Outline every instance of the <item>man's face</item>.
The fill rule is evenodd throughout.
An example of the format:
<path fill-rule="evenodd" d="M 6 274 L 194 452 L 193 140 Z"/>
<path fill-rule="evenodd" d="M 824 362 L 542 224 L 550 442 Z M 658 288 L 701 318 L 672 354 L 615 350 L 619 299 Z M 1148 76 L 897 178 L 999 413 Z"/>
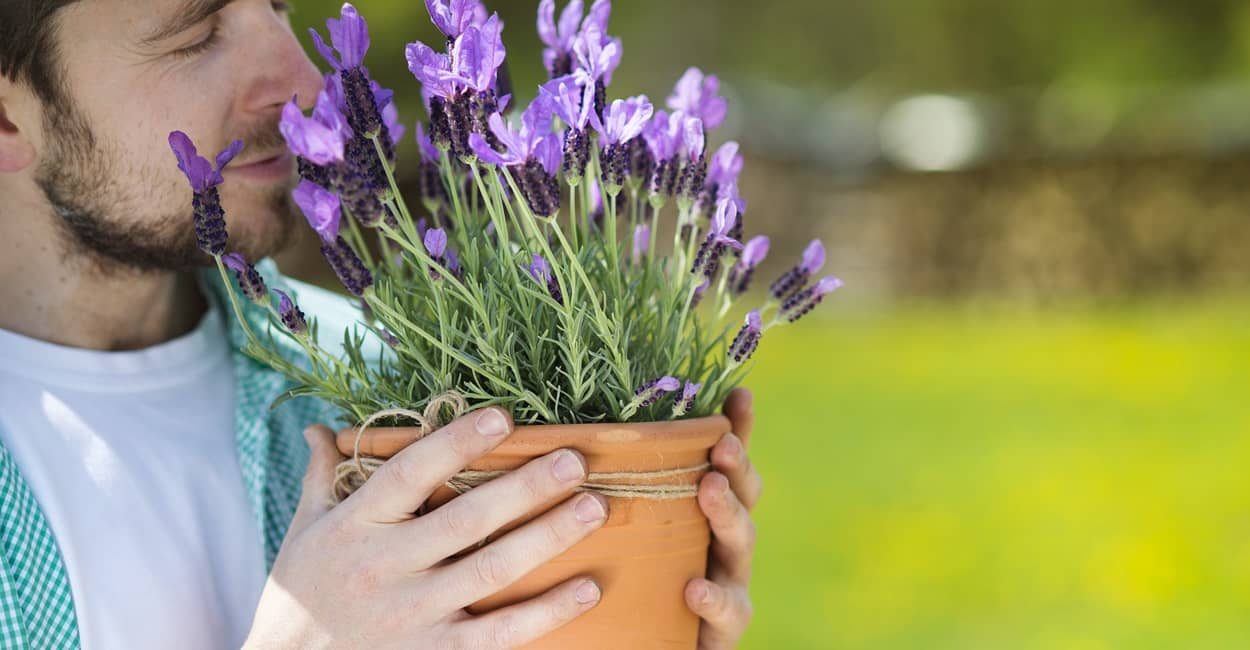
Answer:
<path fill-rule="evenodd" d="M 195 247 L 190 186 L 177 167 L 166 138 L 172 130 L 186 131 L 209 161 L 234 139 L 244 139 L 245 149 L 225 171 L 221 191 L 232 249 L 255 259 L 278 252 L 285 244 L 294 222 L 288 195 L 294 181 L 294 166 L 276 126 L 282 105 L 296 95 L 309 106 L 323 81 L 291 32 L 284 3 L 254 0 L 81 0 L 61 12 L 58 42 L 63 100 L 45 108 L 36 179 L 69 237 L 96 258 L 142 269 L 185 269 L 208 261 Z"/>

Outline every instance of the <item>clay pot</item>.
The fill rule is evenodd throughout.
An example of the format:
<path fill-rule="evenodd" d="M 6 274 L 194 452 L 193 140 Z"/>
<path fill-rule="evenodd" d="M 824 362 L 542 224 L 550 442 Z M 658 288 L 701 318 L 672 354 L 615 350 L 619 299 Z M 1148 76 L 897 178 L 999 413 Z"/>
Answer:
<path fill-rule="evenodd" d="M 711 530 L 694 497 L 666 500 L 609 497 L 610 516 L 605 525 L 575 546 L 501 592 L 468 608 L 476 615 L 531 598 L 577 575 L 595 577 L 604 593 L 596 608 L 527 648 L 568 649 L 628 650 L 666 648 L 689 650 L 696 648 L 699 622 L 684 602 L 684 590 L 690 579 L 704 576 Z M 648 472 L 694 466 L 707 462 L 712 447 L 731 429 L 729 419 L 718 415 L 698 419 L 653 423 L 521 426 L 493 452 L 469 466 L 477 470 L 513 470 L 531 460 L 561 448 L 573 448 L 584 454 L 591 472 Z M 412 442 L 418 430 L 410 428 L 377 428 L 364 431 L 360 453 L 387 459 Z M 697 485 L 705 471 L 648 481 L 654 483 Z M 337 446 L 344 455 L 352 455 L 355 429 L 347 429 L 338 433 Z M 457 495 L 445 486 L 433 495 L 427 507 L 438 507 Z M 546 511 L 555 501 L 511 523 L 500 534 Z"/>

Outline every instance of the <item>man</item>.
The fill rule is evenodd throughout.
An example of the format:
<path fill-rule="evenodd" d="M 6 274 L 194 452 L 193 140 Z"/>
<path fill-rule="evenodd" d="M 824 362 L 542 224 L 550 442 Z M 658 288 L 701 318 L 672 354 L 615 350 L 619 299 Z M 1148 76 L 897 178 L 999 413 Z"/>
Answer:
<path fill-rule="evenodd" d="M 224 286 L 207 272 L 194 244 L 187 188 L 165 144 L 168 132 L 184 129 L 209 151 L 240 137 L 247 147 L 226 173 L 223 194 L 233 248 L 256 260 L 282 250 L 294 226 L 288 202 L 294 172 L 276 127 L 281 107 L 291 96 L 313 99 L 322 79 L 290 31 L 285 4 L 258 0 L 0 0 L 0 647 L 108 648 L 509 647 L 531 641 L 593 607 L 602 595 L 594 581 L 581 577 L 525 603 L 476 618 L 463 609 L 572 545 L 604 522 L 607 503 L 591 494 L 573 495 L 585 475 L 585 461 L 570 451 L 552 453 L 421 518 L 412 515 L 437 484 L 508 437 L 512 419 L 496 408 L 472 413 L 396 455 L 359 493 L 332 510 L 326 505 L 338 453 L 326 423 L 332 411 L 314 400 L 293 400 L 270 412 L 268 405 L 286 381 L 239 353 L 240 332 L 223 311 Z M 751 616 L 747 593 L 754 533 L 747 511 L 761 491 L 740 439 L 729 434 L 712 453 L 715 470 L 700 485 L 699 502 L 715 531 L 709 579 L 690 582 L 687 603 L 703 620 L 701 647 L 732 648 Z M 517 516 L 560 494 L 571 497 L 536 521 L 460 560 L 444 561 Z M 271 264 L 261 265 L 271 283 L 298 290 L 301 305 L 329 322 L 350 317 L 327 293 L 277 277 Z M 749 397 L 738 392 L 726 407 L 740 434 L 750 429 Z"/>

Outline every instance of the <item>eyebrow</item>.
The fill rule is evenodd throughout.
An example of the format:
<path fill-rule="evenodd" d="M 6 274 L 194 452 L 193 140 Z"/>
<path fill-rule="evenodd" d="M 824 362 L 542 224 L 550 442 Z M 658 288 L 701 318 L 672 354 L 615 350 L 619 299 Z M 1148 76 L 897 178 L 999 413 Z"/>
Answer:
<path fill-rule="evenodd" d="M 235 0 L 187 0 L 180 9 L 158 27 L 140 41 L 144 46 L 151 46 L 177 35 L 201 22 L 219 11 Z"/>

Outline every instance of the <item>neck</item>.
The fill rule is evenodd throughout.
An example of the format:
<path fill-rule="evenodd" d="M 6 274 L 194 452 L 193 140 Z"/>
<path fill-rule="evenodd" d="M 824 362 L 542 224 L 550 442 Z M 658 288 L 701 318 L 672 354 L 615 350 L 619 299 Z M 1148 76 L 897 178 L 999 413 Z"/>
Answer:
<path fill-rule="evenodd" d="M 191 332 L 208 307 L 192 272 L 138 271 L 99 260 L 72 242 L 67 242 L 52 217 L 34 201 L 17 201 L 0 212 L 0 329 L 51 343 L 95 350 L 113 351 L 143 349 Z"/>

